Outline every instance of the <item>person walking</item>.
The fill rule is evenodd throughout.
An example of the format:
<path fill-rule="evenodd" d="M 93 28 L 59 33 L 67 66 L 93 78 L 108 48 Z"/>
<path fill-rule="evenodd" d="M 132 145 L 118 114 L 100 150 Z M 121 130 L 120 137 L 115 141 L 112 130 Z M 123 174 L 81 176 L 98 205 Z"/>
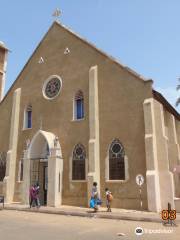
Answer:
<path fill-rule="evenodd" d="M 111 212 L 111 203 L 113 199 L 112 193 L 110 192 L 108 188 L 105 188 L 106 198 L 106 200 L 107 212 Z"/>
<path fill-rule="evenodd" d="M 30 188 L 29 193 L 29 202 L 30 208 L 31 208 L 35 199 L 35 188 L 33 184 Z"/>
<path fill-rule="evenodd" d="M 38 193 L 38 189 L 36 185 L 37 184 L 35 184 L 31 186 L 29 192 L 29 199 L 30 209 L 35 203 L 35 207 L 36 205 L 39 209 L 40 205 L 38 203 L 38 198 L 39 200 L 38 196 L 39 192 Z"/>
<path fill-rule="evenodd" d="M 38 182 L 37 182 L 35 186 L 35 190 L 36 200 L 37 206 L 39 209 L 40 205 L 40 198 L 39 200 L 40 186 Z"/>
<path fill-rule="evenodd" d="M 93 207 L 95 212 L 98 211 L 98 201 L 99 197 L 97 185 L 97 182 L 94 182 L 93 185 L 91 193 L 91 199 L 93 202 L 94 207 Z"/>

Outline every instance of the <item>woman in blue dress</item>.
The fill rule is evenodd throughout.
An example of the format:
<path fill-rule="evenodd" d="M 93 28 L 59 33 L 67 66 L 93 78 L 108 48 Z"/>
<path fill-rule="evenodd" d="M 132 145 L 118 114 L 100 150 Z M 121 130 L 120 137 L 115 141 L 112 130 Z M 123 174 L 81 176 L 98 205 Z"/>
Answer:
<path fill-rule="evenodd" d="M 97 185 L 97 182 L 94 182 L 93 185 L 91 193 L 91 200 L 92 204 L 91 205 L 94 209 L 95 213 L 98 209 L 98 201 L 99 197 Z"/>

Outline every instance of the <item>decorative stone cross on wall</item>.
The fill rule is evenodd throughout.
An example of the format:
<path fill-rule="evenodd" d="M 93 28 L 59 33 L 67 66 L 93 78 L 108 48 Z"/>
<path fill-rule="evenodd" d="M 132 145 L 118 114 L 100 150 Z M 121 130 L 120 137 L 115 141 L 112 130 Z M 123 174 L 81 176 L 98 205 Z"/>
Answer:
<path fill-rule="evenodd" d="M 30 141 L 31 143 L 30 139 L 27 139 L 26 142 L 26 149 L 28 149 L 30 145 Z"/>
<path fill-rule="evenodd" d="M 58 144 L 58 140 L 59 140 L 57 136 L 56 136 L 54 140 L 54 147 L 56 148 Z"/>
<path fill-rule="evenodd" d="M 39 119 L 39 125 L 40 123 L 39 128 L 41 131 L 42 129 L 42 125 L 43 123 L 41 115 Z"/>

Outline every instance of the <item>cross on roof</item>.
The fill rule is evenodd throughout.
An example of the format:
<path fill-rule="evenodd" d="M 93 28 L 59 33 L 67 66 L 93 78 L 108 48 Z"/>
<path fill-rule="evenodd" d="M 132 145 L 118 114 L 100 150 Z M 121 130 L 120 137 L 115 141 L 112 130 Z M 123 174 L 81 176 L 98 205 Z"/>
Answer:
<path fill-rule="evenodd" d="M 60 9 L 56 8 L 52 15 L 53 17 L 58 18 L 59 18 L 62 13 Z"/>

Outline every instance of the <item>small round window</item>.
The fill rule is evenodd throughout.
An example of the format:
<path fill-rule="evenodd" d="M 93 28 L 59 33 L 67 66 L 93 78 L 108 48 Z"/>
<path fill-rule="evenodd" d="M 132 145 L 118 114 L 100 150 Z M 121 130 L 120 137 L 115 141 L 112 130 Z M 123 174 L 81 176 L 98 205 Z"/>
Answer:
<path fill-rule="evenodd" d="M 45 83 L 43 87 L 43 94 L 45 98 L 49 99 L 53 99 L 59 95 L 62 85 L 61 79 L 60 78 L 56 76 L 52 76 L 52 77 L 48 79 Z"/>
<path fill-rule="evenodd" d="M 80 160 L 85 159 L 86 156 L 84 146 L 80 144 L 77 144 L 75 147 L 74 152 L 73 150 L 73 155 L 76 160 Z"/>
<path fill-rule="evenodd" d="M 81 156 L 83 152 L 82 148 L 80 147 L 79 146 L 76 150 L 76 154 L 79 156 Z"/>
<path fill-rule="evenodd" d="M 113 148 L 111 148 L 113 153 L 117 154 L 121 152 L 122 148 L 120 144 L 119 143 L 115 143 L 112 147 Z"/>

